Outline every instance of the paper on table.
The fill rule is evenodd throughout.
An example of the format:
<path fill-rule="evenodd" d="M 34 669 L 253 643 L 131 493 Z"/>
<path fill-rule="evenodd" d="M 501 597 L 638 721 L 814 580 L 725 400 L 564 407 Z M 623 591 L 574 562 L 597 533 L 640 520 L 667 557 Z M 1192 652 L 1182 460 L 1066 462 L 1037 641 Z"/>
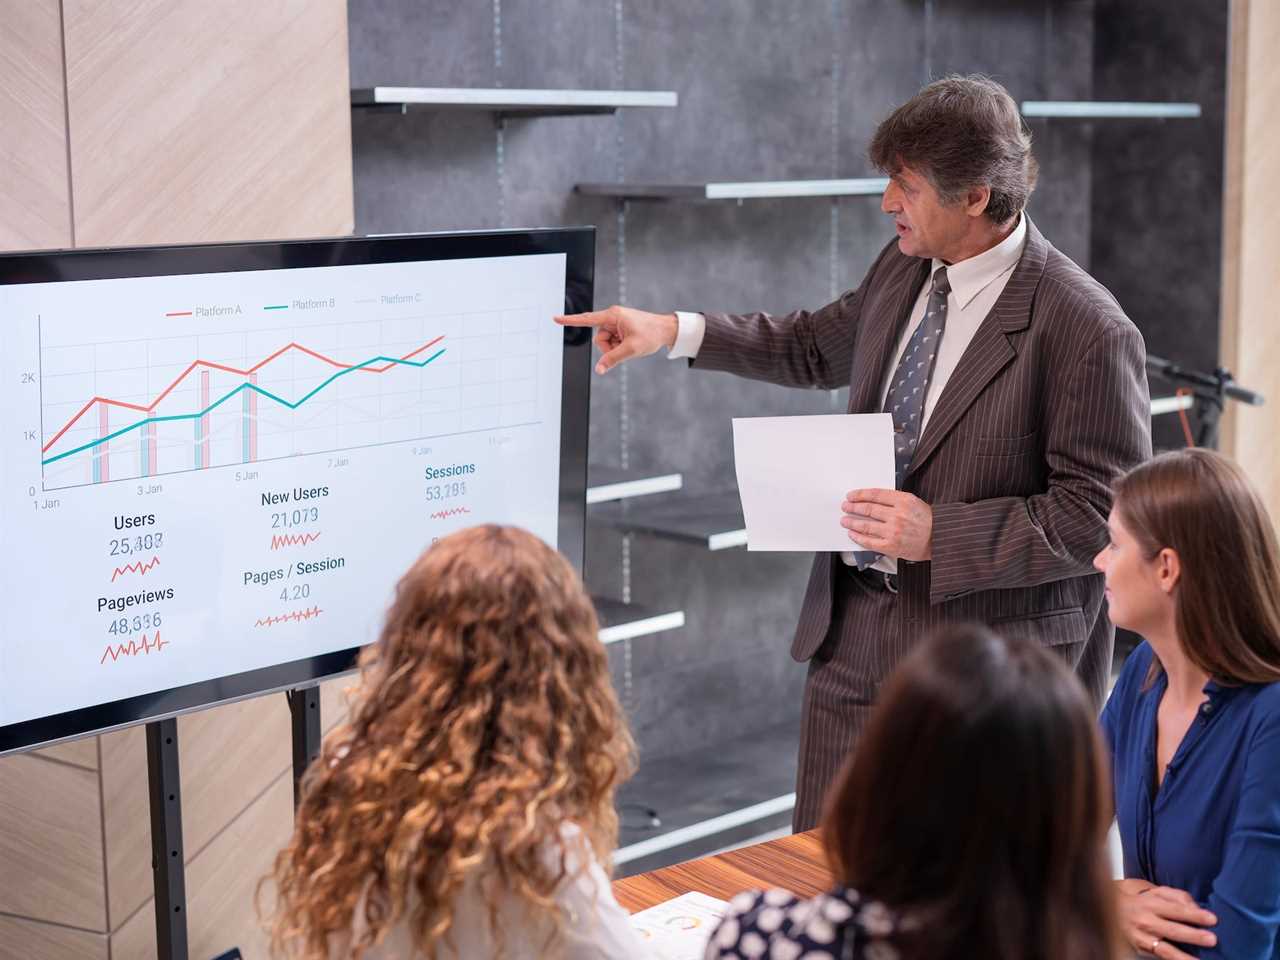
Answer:
<path fill-rule="evenodd" d="M 660 960 L 702 960 L 709 936 L 725 913 L 728 903 L 698 892 L 690 892 L 631 915 L 631 923 L 654 957 Z"/>
<path fill-rule="evenodd" d="M 840 505 L 848 491 L 861 488 L 895 488 L 895 473 L 892 418 L 887 413 L 750 418 L 733 418 L 736 474 L 747 530 L 748 549 L 766 551 L 842 551 L 858 548 L 841 524 Z"/>

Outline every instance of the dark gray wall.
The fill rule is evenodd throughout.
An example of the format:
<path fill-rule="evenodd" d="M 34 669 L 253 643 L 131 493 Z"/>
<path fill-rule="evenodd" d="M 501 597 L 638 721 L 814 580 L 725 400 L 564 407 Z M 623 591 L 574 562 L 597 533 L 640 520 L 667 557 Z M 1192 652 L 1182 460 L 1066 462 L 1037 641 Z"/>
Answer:
<path fill-rule="evenodd" d="M 1211 370 L 1216 366 L 1219 342 L 1226 64 L 1229 4 L 1221 0 L 1193 0 L 1177 4 L 1177 16 L 1170 16 L 1170 5 L 1160 0 L 1099 0 L 1095 46 L 1095 85 L 1099 98 L 1200 103 L 1201 119 L 1097 123 L 1094 137 L 1091 253 L 1097 277 L 1111 289 L 1143 332 L 1150 352 L 1195 369 Z M 1158 418 L 1154 437 L 1157 447 L 1175 447 L 1186 443 L 1176 417 Z M 1170 384 L 1154 381 L 1153 392 L 1171 393 Z"/>
<path fill-rule="evenodd" d="M 350 0 L 351 85 L 507 86 L 674 89 L 681 99 L 677 110 L 625 111 L 614 117 L 515 119 L 500 128 L 486 115 L 412 113 L 404 117 L 355 113 L 353 123 L 358 232 L 575 224 L 598 226 L 597 305 L 621 301 L 648 309 L 788 309 L 818 306 L 857 283 L 889 234 L 876 199 L 757 201 L 740 204 L 627 204 L 575 196 L 572 185 L 587 181 L 820 178 L 871 175 L 864 152 L 876 122 L 930 78 L 952 71 L 984 71 L 1003 81 L 1018 100 L 1088 98 L 1094 86 L 1094 0 L 1038 0 L 976 3 L 935 0 L 830 0 L 690 3 L 679 0 Z M 618 595 L 628 583 L 634 602 L 686 610 L 688 627 L 610 649 L 644 756 L 655 757 L 796 719 L 804 672 L 786 654 L 808 566 L 807 557 L 706 551 L 642 536 L 630 540 L 596 525 L 588 535 L 588 581 L 594 590 Z M 843 396 L 749 383 L 654 358 L 595 379 L 592 398 L 591 463 L 647 471 L 681 471 L 693 492 L 732 491 L 733 481 L 729 420 L 732 416 L 817 413 L 843 409 Z M 1092 125 L 1037 121 L 1033 125 L 1043 174 L 1030 211 L 1045 235 L 1087 268 L 1096 252 L 1094 220 L 1109 213 L 1097 200 Z"/>

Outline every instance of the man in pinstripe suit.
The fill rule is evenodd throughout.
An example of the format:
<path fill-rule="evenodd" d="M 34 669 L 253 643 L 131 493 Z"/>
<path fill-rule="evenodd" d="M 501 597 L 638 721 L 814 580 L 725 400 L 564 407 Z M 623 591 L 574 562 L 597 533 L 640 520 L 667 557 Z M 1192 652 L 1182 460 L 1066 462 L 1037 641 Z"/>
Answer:
<path fill-rule="evenodd" d="M 870 159 L 891 177 L 881 208 L 894 219 L 897 237 L 883 249 L 859 287 L 818 310 L 773 315 L 653 314 L 617 306 L 559 321 L 594 327 L 603 353 L 597 372 L 664 346 L 693 365 L 787 385 L 850 389 L 849 413 L 893 412 L 899 454 L 896 490 L 851 490 L 838 508 L 856 551 L 816 555 L 791 653 L 808 667 L 797 786 L 796 829 L 816 825 L 825 788 L 856 741 L 882 681 L 924 631 L 947 620 L 975 620 L 1034 637 L 1067 658 L 1099 704 L 1106 690 L 1114 639 L 1091 558 L 1106 543 L 1111 480 L 1151 454 L 1143 338 L 1108 291 L 1050 244 L 1023 212 L 1037 175 L 1028 132 L 1005 88 L 983 76 L 937 80 L 884 120 L 872 140 Z"/>

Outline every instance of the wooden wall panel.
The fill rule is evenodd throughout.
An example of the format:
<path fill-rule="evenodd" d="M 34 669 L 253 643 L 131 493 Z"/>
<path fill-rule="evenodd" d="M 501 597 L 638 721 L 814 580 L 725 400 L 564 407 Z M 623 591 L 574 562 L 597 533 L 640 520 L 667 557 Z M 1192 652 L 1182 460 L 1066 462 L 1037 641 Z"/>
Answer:
<path fill-rule="evenodd" d="M 1222 448 L 1234 455 L 1259 487 L 1274 519 L 1280 522 L 1280 408 L 1280 326 L 1276 306 L 1280 301 L 1280 63 L 1274 54 L 1280 43 L 1280 5 L 1264 0 L 1233 0 L 1224 216 L 1223 335 L 1221 350 L 1223 361 L 1241 383 L 1266 395 L 1268 405 L 1258 408 L 1230 404 L 1222 433 Z"/>
<path fill-rule="evenodd" d="M 102 753 L 101 768 L 105 853 L 108 882 L 108 930 L 115 930 L 152 896 L 151 848 L 145 730 L 141 726 L 106 734 L 101 737 Z"/>
<path fill-rule="evenodd" d="M 105 934 L 96 934 L 12 917 L 0 916 L 0 960 L 109 960 L 108 939 Z"/>
<path fill-rule="evenodd" d="M 89 737 L 45 748 L 34 753 L 41 756 L 91 769 L 97 769 L 98 763 L 98 737 Z"/>
<path fill-rule="evenodd" d="M 0 760 L 0 878 L 0 912 L 86 929 L 106 932 L 102 830 L 98 775 L 88 770 L 31 756 L 20 755 Z"/>
<path fill-rule="evenodd" d="M 241 240 L 350 233 L 353 217 L 346 7 L 344 0 L 291 0 L 275 3 L 238 0 L 210 3 L 193 0 L 65 0 L 64 13 L 76 235 L 78 245 Z"/>
<path fill-rule="evenodd" d="M 0 0 L 0 250 L 65 247 L 72 244 L 59 0 Z"/>
<path fill-rule="evenodd" d="M 186 876 L 188 896 L 188 933 L 191 957 L 212 957 L 237 945 L 246 957 L 267 957 L 266 939 L 257 918 L 253 900 L 258 881 L 268 873 L 276 853 L 287 837 L 292 815 L 292 780 L 288 774 L 283 774 L 188 864 Z M 155 955 L 154 920 L 150 902 L 111 936 L 112 960 L 151 960 Z"/>
<path fill-rule="evenodd" d="M 188 858 L 193 857 L 286 771 L 291 769 L 290 716 L 285 696 L 279 693 L 192 714 L 179 721 L 183 799 L 184 835 Z"/>

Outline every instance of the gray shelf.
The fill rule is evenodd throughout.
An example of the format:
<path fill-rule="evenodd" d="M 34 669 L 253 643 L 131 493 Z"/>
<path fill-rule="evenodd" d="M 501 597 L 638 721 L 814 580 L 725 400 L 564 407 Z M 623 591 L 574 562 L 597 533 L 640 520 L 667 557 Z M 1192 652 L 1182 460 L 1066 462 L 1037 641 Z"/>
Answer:
<path fill-rule="evenodd" d="M 615 468 L 594 466 L 589 468 L 586 501 L 588 505 L 681 490 L 683 483 L 682 473 L 647 475 Z"/>
<path fill-rule="evenodd" d="M 616 90 L 403 87 L 380 86 L 351 89 L 351 100 L 353 107 L 404 112 L 410 107 L 434 110 L 458 110 L 492 112 L 506 116 L 563 116 L 611 114 L 622 108 L 675 108 L 678 104 L 677 92 L 671 91 Z"/>
<path fill-rule="evenodd" d="M 683 627 L 685 623 L 685 616 L 682 610 L 663 612 L 613 599 L 593 596 L 592 601 L 601 624 L 600 637 L 602 643 L 607 644 L 636 638 Z"/>
<path fill-rule="evenodd" d="M 640 533 L 698 545 L 712 551 L 746 546 L 747 540 L 740 500 L 735 490 L 717 494 L 681 495 L 633 504 L 605 504 L 592 511 L 590 519 L 629 532 Z"/>
<path fill-rule="evenodd" d="M 701 741 L 693 749 L 652 759 L 642 754 L 637 774 L 618 790 L 617 801 L 622 818 L 619 835 L 619 849 L 615 852 L 616 877 L 628 876 L 701 856 L 726 847 L 789 833 L 793 809 L 799 725 L 798 711 L 794 718 L 771 727 L 750 729 L 728 739 Z M 645 823 L 641 812 L 651 808 L 661 821 L 656 825 Z M 698 770 L 698 776 L 690 777 L 689 770 Z"/>
<path fill-rule="evenodd" d="M 1023 116 L 1029 118 L 1125 119 L 1188 119 L 1201 117 L 1201 107 L 1198 103 L 1166 102 L 1070 101 L 1024 101 L 1021 106 Z"/>
<path fill-rule="evenodd" d="M 851 196 L 880 196 L 888 183 L 887 178 L 856 178 L 852 179 L 726 182 L 707 182 L 688 184 L 635 183 L 585 183 L 576 185 L 575 192 L 585 195 L 637 200 L 698 202 L 702 201 Z"/>
<path fill-rule="evenodd" d="M 1194 398 L 1190 395 L 1155 397 L 1150 398 L 1151 413 L 1152 417 L 1191 409 L 1194 404 Z"/>

